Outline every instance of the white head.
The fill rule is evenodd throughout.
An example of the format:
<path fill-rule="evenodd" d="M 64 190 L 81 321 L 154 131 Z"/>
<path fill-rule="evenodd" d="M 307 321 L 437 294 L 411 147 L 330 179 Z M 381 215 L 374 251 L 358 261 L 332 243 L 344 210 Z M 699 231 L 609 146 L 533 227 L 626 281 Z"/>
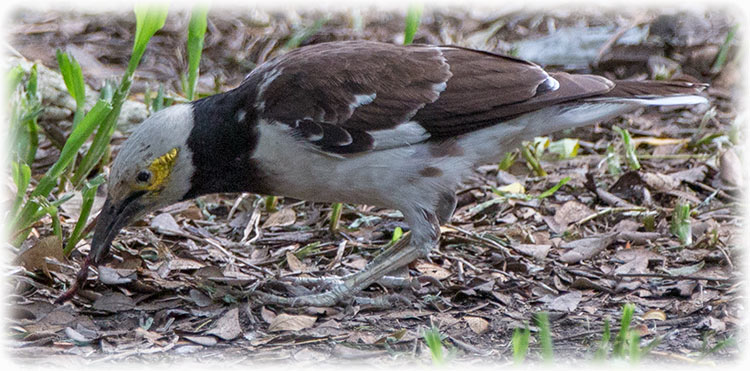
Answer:
<path fill-rule="evenodd" d="M 192 105 L 187 104 L 172 106 L 157 112 L 141 123 L 123 145 L 112 166 L 108 184 L 108 196 L 98 220 L 92 244 L 92 253 L 95 263 L 99 263 L 106 254 L 113 239 L 123 227 L 148 212 L 163 207 L 181 200 L 190 189 L 190 183 L 194 170 L 192 163 L 192 153 L 186 144 L 193 125 Z"/>

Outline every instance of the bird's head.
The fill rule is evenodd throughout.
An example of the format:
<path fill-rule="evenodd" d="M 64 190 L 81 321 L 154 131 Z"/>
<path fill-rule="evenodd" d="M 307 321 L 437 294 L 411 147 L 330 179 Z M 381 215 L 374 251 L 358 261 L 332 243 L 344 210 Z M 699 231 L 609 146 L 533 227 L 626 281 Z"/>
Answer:
<path fill-rule="evenodd" d="M 96 225 L 90 254 L 93 263 L 98 265 L 106 256 L 113 240 L 120 230 L 148 212 L 167 206 L 183 199 L 190 189 L 191 178 L 194 172 L 192 161 L 192 154 L 187 144 L 187 139 L 193 125 L 192 109 L 190 105 L 176 105 L 157 112 L 142 123 L 123 144 L 111 168 L 108 184 L 108 194 Z"/>

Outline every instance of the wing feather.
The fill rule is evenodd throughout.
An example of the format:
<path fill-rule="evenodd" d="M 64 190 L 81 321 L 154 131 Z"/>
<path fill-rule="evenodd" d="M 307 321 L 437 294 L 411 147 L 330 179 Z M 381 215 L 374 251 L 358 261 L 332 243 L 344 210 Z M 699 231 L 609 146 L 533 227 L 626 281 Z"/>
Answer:
<path fill-rule="evenodd" d="M 588 75 L 549 74 L 533 63 L 488 52 L 450 46 L 415 45 L 407 47 L 368 41 L 348 41 L 317 44 L 297 49 L 260 66 L 247 77 L 246 83 L 262 86 L 257 90 L 256 105 L 265 108 L 257 114 L 268 123 L 291 126 L 295 136 L 324 151 L 337 154 L 350 154 L 385 148 L 392 148 L 395 144 L 408 145 L 421 141 L 448 138 L 464 134 L 552 104 L 606 93 L 615 85 L 605 78 Z M 414 124 L 425 129 L 417 135 L 402 136 L 404 132 L 415 133 Z"/>

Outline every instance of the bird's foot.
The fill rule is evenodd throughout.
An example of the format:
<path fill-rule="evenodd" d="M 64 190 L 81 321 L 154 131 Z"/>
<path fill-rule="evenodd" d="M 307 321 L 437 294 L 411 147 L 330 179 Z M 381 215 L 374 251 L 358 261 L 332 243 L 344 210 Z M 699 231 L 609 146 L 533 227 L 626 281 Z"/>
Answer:
<path fill-rule="evenodd" d="M 380 282 L 386 285 L 395 285 L 400 287 L 418 285 L 417 281 L 399 277 L 385 276 L 389 273 L 406 266 L 415 259 L 421 256 L 435 244 L 439 235 L 438 231 L 428 240 L 418 240 L 418 244 L 413 244 L 411 234 L 401 240 L 376 257 L 360 272 L 342 277 L 320 278 L 321 279 L 298 278 L 299 285 L 283 285 L 293 296 L 287 297 L 256 291 L 255 296 L 258 300 L 264 303 L 296 307 L 303 306 L 333 306 L 346 300 L 354 300 L 366 304 L 387 306 L 392 303 L 390 298 L 381 299 L 359 298 L 354 296 L 373 283 Z M 309 294 L 308 289 L 304 288 L 302 283 L 309 284 L 328 284 L 329 288 L 325 292 Z M 271 281 L 269 286 L 281 283 Z M 439 231 L 438 227 L 432 229 Z"/>
<path fill-rule="evenodd" d="M 294 285 L 317 288 L 331 288 L 336 285 L 344 284 L 345 280 L 353 279 L 357 273 L 341 276 L 309 277 L 283 277 L 275 281 L 275 282 L 283 285 L 288 283 Z M 376 281 L 376 283 L 386 288 L 397 289 L 415 287 L 415 282 L 412 278 L 393 276 L 384 276 Z"/>
<path fill-rule="evenodd" d="M 272 304 L 293 307 L 311 306 L 320 307 L 331 307 L 344 302 L 352 302 L 357 305 L 364 305 L 379 308 L 391 308 L 396 305 L 401 304 L 408 304 L 412 301 L 400 294 L 394 294 L 382 295 L 374 297 L 367 297 L 343 295 L 338 295 L 332 291 L 315 294 L 287 297 L 256 291 L 255 296 L 262 304 Z"/>
<path fill-rule="evenodd" d="M 275 304 L 295 307 L 304 306 L 331 306 L 351 300 L 360 305 L 368 305 L 378 307 L 387 307 L 402 302 L 409 302 L 401 295 L 384 295 L 372 298 L 355 296 L 363 287 L 355 287 L 351 284 L 357 281 L 358 273 L 341 277 L 286 277 L 269 282 L 267 286 L 285 291 L 292 295 L 288 297 L 260 291 L 255 291 L 255 297 L 265 304 Z M 395 289 L 414 288 L 419 285 L 418 281 L 406 277 L 384 276 L 375 282 L 386 288 Z M 311 286 L 318 290 L 327 290 L 322 292 L 310 293 L 311 289 L 305 288 Z"/>

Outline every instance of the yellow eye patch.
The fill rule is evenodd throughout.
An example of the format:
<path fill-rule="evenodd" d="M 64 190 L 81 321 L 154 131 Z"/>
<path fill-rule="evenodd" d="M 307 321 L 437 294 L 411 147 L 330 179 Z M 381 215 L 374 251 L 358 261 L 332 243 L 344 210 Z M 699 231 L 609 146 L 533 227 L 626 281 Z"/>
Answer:
<path fill-rule="evenodd" d="M 151 181 L 148 186 L 145 187 L 146 190 L 153 191 L 158 190 L 169 176 L 177 158 L 178 152 L 178 148 L 174 148 L 156 159 L 149 165 L 148 169 L 152 174 Z"/>

